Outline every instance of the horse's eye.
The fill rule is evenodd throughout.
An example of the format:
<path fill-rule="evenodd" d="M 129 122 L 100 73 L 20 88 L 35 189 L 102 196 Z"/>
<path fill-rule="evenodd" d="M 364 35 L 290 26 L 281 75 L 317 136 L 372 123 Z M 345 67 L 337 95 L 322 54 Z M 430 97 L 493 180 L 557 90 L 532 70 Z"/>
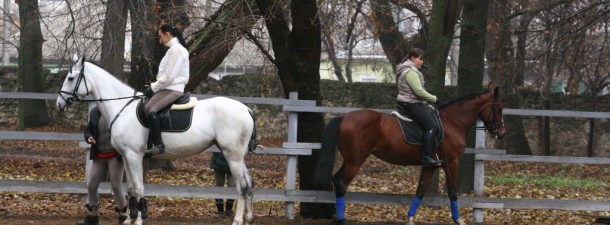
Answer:
<path fill-rule="evenodd" d="M 73 81 L 74 77 L 68 77 L 68 81 Z"/>

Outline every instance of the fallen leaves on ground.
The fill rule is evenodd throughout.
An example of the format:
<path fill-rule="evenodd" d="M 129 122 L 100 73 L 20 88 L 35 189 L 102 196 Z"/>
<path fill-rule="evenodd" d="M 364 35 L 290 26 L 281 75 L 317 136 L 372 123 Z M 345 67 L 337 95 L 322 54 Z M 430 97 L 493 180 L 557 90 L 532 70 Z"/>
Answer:
<path fill-rule="evenodd" d="M 485 196 L 497 198 L 568 199 L 610 201 L 610 167 L 606 165 L 574 165 L 543 163 L 523 163 L 491 161 L 485 164 L 486 173 Z M 0 179 L 17 180 L 84 181 L 85 151 L 78 147 L 78 142 L 62 141 L 0 141 Z M 75 194 L 3 192 L 0 195 L 0 213 L 21 216 L 33 215 L 66 216 L 82 216 L 84 195 Z M 420 167 L 404 167 L 392 165 L 371 157 L 362 168 L 350 187 L 348 191 L 414 194 Z M 588 224 L 597 216 L 610 216 L 610 212 L 549 210 L 516 210 L 512 209 L 492 210 L 484 210 L 486 224 Z M 155 184 L 189 185 L 210 186 L 214 184 L 212 171 L 209 167 L 210 153 L 204 153 L 192 157 L 173 161 L 177 169 L 173 171 L 151 170 L 147 172 L 147 182 Z M 149 197 L 149 211 L 151 218 L 164 218 L 168 217 L 189 218 L 213 217 L 215 212 L 214 199 L 206 199 L 162 197 Z M 283 189 L 285 180 L 285 156 L 267 155 L 248 155 L 246 161 L 248 167 L 257 187 Z M 403 206 L 347 204 L 346 215 L 350 220 L 380 224 L 405 223 L 408 207 Z M 528 182 L 512 183 L 508 181 L 494 181 L 493 177 L 522 177 L 530 179 L 554 177 L 591 180 L 594 186 L 535 185 Z M 420 207 L 416 220 L 431 223 L 449 223 L 451 218 L 449 207 Z M 284 216 L 284 204 L 280 202 L 256 201 L 254 205 L 256 217 L 276 217 L 280 218 Z M 114 201 L 111 196 L 101 195 L 101 215 L 113 216 Z M 262 144 L 266 146 L 281 146 L 283 138 L 262 138 Z M 472 221 L 471 208 L 461 208 L 460 213 L 468 221 Z M 74 129 L 68 131 L 55 127 L 35 131 L 80 132 Z"/>

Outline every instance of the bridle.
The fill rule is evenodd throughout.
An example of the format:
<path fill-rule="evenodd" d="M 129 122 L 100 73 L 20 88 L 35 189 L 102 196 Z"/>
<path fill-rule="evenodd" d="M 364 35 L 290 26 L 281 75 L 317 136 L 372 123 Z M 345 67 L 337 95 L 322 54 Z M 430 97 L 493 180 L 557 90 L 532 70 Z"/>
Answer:
<path fill-rule="evenodd" d="M 76 83 L 72 92 L 65 91 L 61 90 L 59 92 L 60 97 L 65 101 L 68 107 L 72 107 L 70 106 L 76 101 L 83 102 L 90 101 L 94 101 L 92 100 L 81 100 L 76 93 L 78 90 L 83 80 L 87 91 L 85 95 L 85 96 L 89 95 L 89 91 L 86 79 L 84 79 L 84 61 L 83 59 L 83 64 L 79 73 L 77 76 L 78 76 Z M 65 94 L 70 96 L 72 97 L 65 98 L 63 94 Z M 73 78 L 67 78 L 70 79 L 75 79 Z M 72 68 L 70 72 L 72 73 Z"/>
<path fill-rule="evenodd" d="M 128 98 L 134 99 L 143 97 L 145 95 L 136 95 L 137 92 L 134 88 L 134 93 L 132 96 L 113 98 L 105 99 L 101 99 L 103 98 L 87 100 L 89 99 L 80 99 L 77 94 L 78 89 L 83 81 L 86 89 L 86 93 L 85 96 L 88 96 L 90 92 L 88 88 L 87 81 L 84 77 L 84 72 L 85 62 L 84 59 L 79 73 L 77 77 L 76 83 L 72 92 L 65 91 L 61 90 L 59 92 L 60 97 L 65 101 L 69 108 L 75 102 L 98 102 L 114 100 L 130 99 Z M 64 97 L 64 93 L 65 94 L 71 97 L 66 98 Z M 67 78 L 70 79 L 75 79 L 73 78 Z M 72 74 L 72 69 L 71 72 Z"/>
<path fill-rule="evenodd" d="M 105 99 L 101 99 L 103 98 L 89 100 L 87 99 L 80 99 L 76 93 L 78 90 L 83 80 L 85 85 L 86 91 L 85 96 L 88 96 L 90 92 L 88 88 L 87 81 L 84 77 L 84 72 L 85 62 L 83 58 L 81 70 L 77 76 L 78 76 L 76 83 L 72 92 L 65 91 L 61 90 L 59 92 L 60 97 L 65 101 L 69 108 L 75 101 L 82 102 L 98 102 L 115 100 L 130 99 L 115 116 L 111 122 L 108 132 L 110 133 L 113 125 L 116 120 L 126 107 L 134 101 L 134 100 L 142 98 L 145 95 L 136 95 L 137 92 L 134 88 L 134 93 L 132 96 L 113 98 Z M 63 94 L 69 95 L 71 97 L 65 98 Z M 75 79 L 73 78 L 67 78 L 70 79 Z"/>
<path fill-rule="evenodd" d="M 492 105 L 491 116 L 492 120 L 491 123 L 483 122 L 485 123 L 483 127 L 477 127 L 477 129 L 483 129 L 487 130 L 493 134 L 495 135 L 499 135 L 499 131 L 498 127 L 504 125 L 504 124 L 503 120 L 498 121 L 496 117 L 497 110 L 496 107 L 497 103 L 496 98 L 496 96 L 492 96 Z"/>
<path fill-rule="evenodd" d="M 483 120 L 485 126 L 481 127 L 476 127 L 476 129 L 481 130 L 486 130 L 495 135 L 499 135 L 499 126 L 503 126 L 504 124 L 503 120 L 499 121 L 498 121 L 495 115 L 496 115 L 497 111 L 496 107 L 497 103 L 497 100 L 495 96 L 492 96 L 492 107 L 491 116 L 492 120 L 491 123 L 489 123 Z M 445 110 L 453 119 L 457 121 L 464 126 L 467 127 L 469 126 L 454 115 L 448 110 L 444 108 L 440 108 L 439 110 Z"/>

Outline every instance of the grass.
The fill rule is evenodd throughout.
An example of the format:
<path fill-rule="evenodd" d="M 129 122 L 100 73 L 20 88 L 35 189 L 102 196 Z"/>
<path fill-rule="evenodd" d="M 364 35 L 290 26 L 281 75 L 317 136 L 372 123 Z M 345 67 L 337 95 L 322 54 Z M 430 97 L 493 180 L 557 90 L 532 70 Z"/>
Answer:
<path fill-rule="evenodd" d="M 494 183 L 505 183 L 524 184 L 528 184 L 540 186 L 557 187 L 583 187 L 606 188 L 610 187 L 610 184 L 601 181 L 590 179 L 582 179 L 571 177 L 533 177 L 511 176 L 494 176 L 492 177 L 486 177 L 487 181 Z"/>

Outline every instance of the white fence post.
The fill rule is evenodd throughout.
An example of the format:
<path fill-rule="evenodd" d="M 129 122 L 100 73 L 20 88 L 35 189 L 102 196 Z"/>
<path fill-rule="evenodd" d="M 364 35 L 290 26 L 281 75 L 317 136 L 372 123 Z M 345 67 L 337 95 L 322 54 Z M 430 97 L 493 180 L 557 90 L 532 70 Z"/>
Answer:
<path fill-rule="evenodd" d="M 483 197 L 484 191 L 484 160 L 477 160 L 475 156 L 474 167 L 474 183 L 473 187 L 474 191 L 474 197 Z M 481 129 L 476 131 L 475 148 L 480 149 L 485 148 L 485 130 Z M 483 209 L 479 208 L 473 208 L 473 217 L 475 222 L 479 223 L 483 223 Z M 479 119 L 477 119 L 476 127 L 482 127 L 484 126 L 483 122 Z"/>
<path fill-rule="evenodd" d="M 296 178 L 297 156 L 295 155 L 288 155 L 287 158 L 286 179 L 286 183 L 285 187 L 286 191 L 292 191 L 296 190 Z M 297 142 L 297 128 L 298 112 L 289 112 L 288 119 L 288 142 Z M 285 212 L 287 219 L 294 219 L 295 212 L 294 211 L 295 206 L 295 202 L 286 202 L 285 205 L 286 207 Z M 298 100 L 298 92 L 289 92 L 289 99 Z"/>

